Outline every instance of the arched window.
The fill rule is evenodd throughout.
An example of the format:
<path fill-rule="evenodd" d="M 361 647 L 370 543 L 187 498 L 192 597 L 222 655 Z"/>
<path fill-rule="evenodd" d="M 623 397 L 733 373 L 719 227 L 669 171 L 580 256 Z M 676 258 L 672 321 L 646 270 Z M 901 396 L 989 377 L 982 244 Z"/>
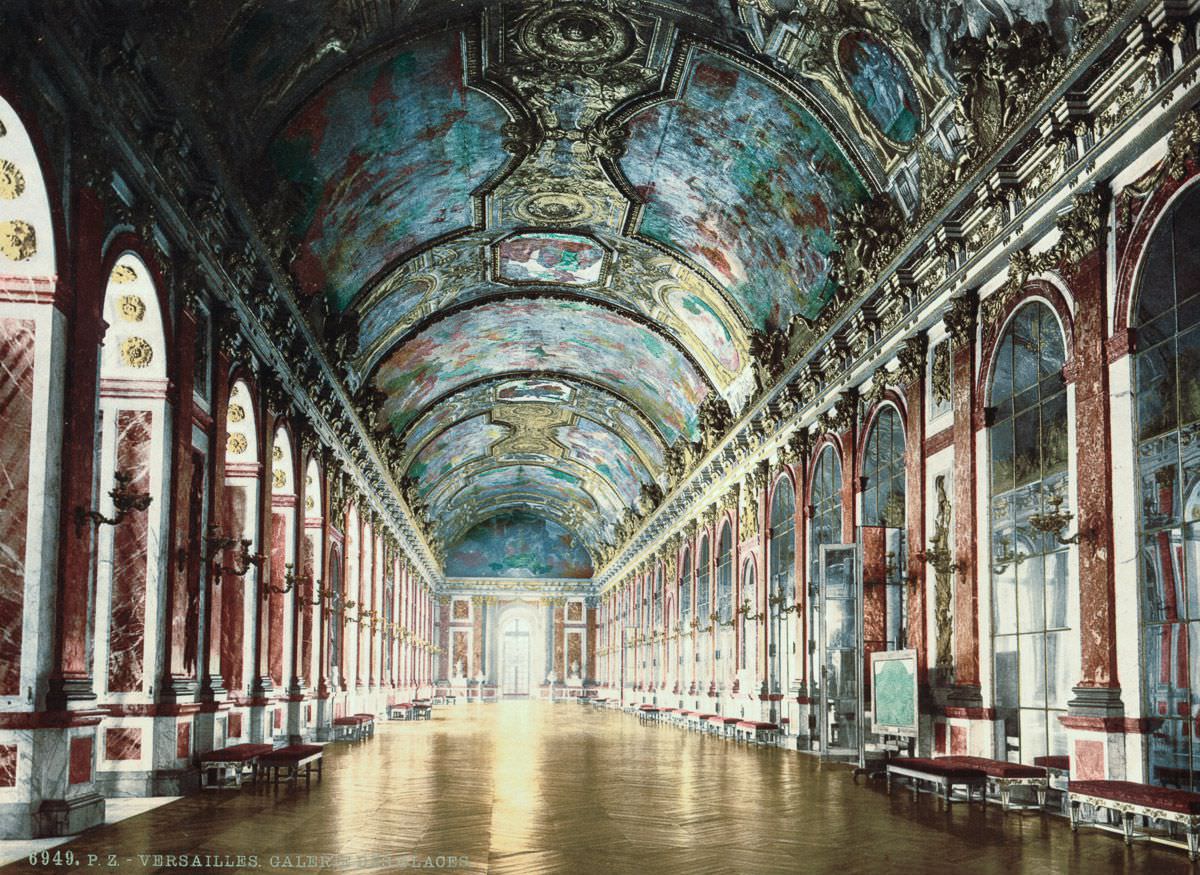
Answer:
<path fill-rule="evenodd" d="M 707 535 L 702 541 L 696 571 L 697 588 L 696 601 L 696 609 L 697 619 L 701 627 L 707 626 L 709 622 L 710 610 L 710 599 L 709 584 L 710 580 L 709 567 L 710 550 Z"/>
<path fill-rule="evenodd" d="M 729 623 L 732 617 L 733 577 L 733 559 L 731 526 L 727 524 L 723 527 L 719 543 L 717 572 L 718 612 L 720 622 Z"/>
<path fill-rule="evenodd" d="M 1194 188 L 1177 201 L 1155 231 L 1148 246 L 1139 281 L 1135 319 L 1138 347 L 1135 359 L 1137 454 L 1140 488 L 1140 566 L 1142 596 L 1144 712 L 1163 722 L 1147 739 L 1151 782 L 1195 789 L 1200 786 L 1200 747 L 1193 739 L 1192 720 L 1200 711 L 1200 682 L 1193 680 L 1200 672 L 1200 439 L 1200 241 L 1200 223 L 1195 217 L 1200 205 L 1200 188 Z"/>
<path fill-rule="evenodd" d="M 863 525 L 886 528 L 884 547 L 887 551 L 886 604 L 882 632 L 887 650 L 905 647 L 907 604 L 904 581 L 903 540 L 905 525 L 905 439 L 902 420 L 897 409 L 890 404 L 884 404 L 875 418 L 864 450 L 862 503 Z"/>
<path fill-rule="evenodd" d="M 790 479 L 786 476 L 779 480 L 775 488 L 770 509 L 769 556 L 769 586 L 771 627 L 768 642 L 769 678 L 772 693 L 777 693 L 789 687 L 792 644 L 787 616 L 782 610 L 795 601 L 795 491 Z"/>
<path fill-rule="evenodd" d="M 816 583 L 819 575 L 820 549 L 821 545 L 842 543 L 842 514 L 841 499 L 842 479 L 840 459 L 833 446 L 826 445 L 820 455 L 814 470 L 811 497 L 813 511 L 810 533 L 810 582 Z"/>
<path fill-rule="evenodd" d="M 864 487 L 862 495 L 863 525 L 903 529 L 904 523 L 905 466 L 904 459 L 905 439 L 900 415 L 894 406 L 887 404 L 880 409 L 874 421 L 865 449 L 863 464 Z"/>
<path fill-rule="evenodd" d="M 752 604 L 756 604 L 756 593 L 757 583 L 753 559 L 747 559 L 743 569 L 742 582 L 742 591 L 746 600 Z M 754 627 L 748 626 L 744 613 L 740 613 L 738 617 L 739 621 L 739 638 L 740 642 L 739 667 L 743 669 L 747 668 L 747 656 L 748 650 L 747 635 Z"/>
<path fill-rule="evenodd" d="M 691 618 L 692 594 L 692 573 L 690 551 L 685 549 L 681 563 L 679 606 L 681 623 L 686 625 Z"/>
<path fill-rule="evenodd" d="M 341 670 L 343 615 L 344 607 L 342 594 L 342 570 L 340 553 L 335 548 L 330 555 L 329 587 L 334 595 L 328 620 L 329 652 L 329 675 L 335 686 L 343 681 Z"/>
<path fill-rule="evenodd" d="M 654 624 L 655 628 L 660 628 L 663 623 L 663 613 L 664 609 L 663 598 L 663 568 L 661 564 L 655 566 L 654 577 L 654 591 L 653 595 L 654 611 Z"/>
<path fill-rule="evenodd" d="M 1065 381 L 1062 372 L 1065 356 L 1062 333 L 1052 311 L 1045 304 L 1036 301 L 1020 307 L 1000 339 L 988 397 L 994 411 L 989 431 L 991 471 L 990 533 L 992 546 L 993 640 L 995 666 L 998 749 L 1013 759 L 1031 764 L 1034 757 L 1067 752 L 1067 739 L 1058 717 L 1065 712 L 1071 684 L 1077 675 L 1078 645 L 1070 631 L 1076 609 L 1074 588 L 1068 585 L 1068 548 L 1032 526 L 1031 517 L 1053 510 L 1054 499 L 1069 503 L 1067 410 Z"/>

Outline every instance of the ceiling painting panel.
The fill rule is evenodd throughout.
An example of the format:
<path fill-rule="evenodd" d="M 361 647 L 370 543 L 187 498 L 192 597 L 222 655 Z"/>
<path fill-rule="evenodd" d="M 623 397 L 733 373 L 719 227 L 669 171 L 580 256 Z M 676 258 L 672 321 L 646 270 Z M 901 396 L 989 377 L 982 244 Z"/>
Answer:
<path fill-rule="evenodd" d="M 598 473 L 614 486 L 625 504 L 631 506 L 636 502 L 642 485 L 650 483 L 653 479 L 650 473 L 642 466 L 629 446 L 617 435 L 603 426 L 586 419 L 581 419 L 573 425 L 557 429 L 558 440 L 568 448 L 572 458 Z"/>
<path fill-rule="evenodd" d="M 369 62 L 334 81 L 306 103 L 271 143 L 270 154 L 278 174 L 293 184 L 300 200 L 291 229 L 301 240 L 291 268 L 303 292 L 325 292 L 339 311 L 378 272 L 410 250 L 476 223 L 472 194 L 506 164 L 500 130 L 509 117 L 493 99 L 467 86 L 462 38 L 458 32 L 448 32 L 416 42 L 391 55 Z"/>
<path fill-rule="evenodd" d="M 374 374 L 372 384 L 388 397 L 383 412 L 394 428 L 400 432 L 432 401 L 469 382 L 504 372 L 550 370 L 573 374 L 610 387 L 639 408 L 671 443 L 681 434 L 695 438 L 697 407 L 709 390 L 701 374 L 681 351 L 659 333 L 625 315 L 580 300 L 542 299 L 504 299 L 460 311 L 432 324 L 388 355 Z"/>
<path fill-rule="evenodd" d="M 832 217 L 868 196 L 866 186 L 830 133 L 800 102 L 733 60 L 697 49 L 688 57 L 677 96 L 637 113 L 629 121 L 632 131 L 621 167 L 645 203 L 638 232 L 687 256 L 729 290 L 758 328 L 785 326 L 795 313 L 815 318 L 831 294 L 828 256 L 833 250 Z"/>
<path fill-rule="evenodd" d="M 578 537 L 558 523 L 526 512 L 506 511 L 476 525 L 447 550 L 446 574 L 453 577 L 550 578 L 591 578 L 593 570 L 590 556 Z"/>
<path fill-rule="evenodd" d="M 838 60 L 852 94 L 882 134 L 891 140 L 903 144 L 911 143 L 920 131 L 922 117 L 922 109 L 911 75 L 895 53 L 881 40 L 866 32 L 856 31 L 844 35 L 838 43 Z"/>
<path fill-rule="evenodd" d="M 435 480 L 443 477 L 452 470 L 473 459 L 488 456 L 492 447 L 506 437 L 509 431 L 506 427 L 489 422 L 486 416 L 478 416 L 466 420 L 444 431 L 426 445 L 409 468 L 408 474 L 414 478 Z"/>
<path fill-rule="evenodd" d="M 593 286 L 602 283 L 607 267 L 609 253 L 592 238 L 581 235 L 544 232 L 518 234 L 501 241 L 495 248 L 497 277 L 500 281 L 518 284 L 536 283 L 575 286 Z"/>

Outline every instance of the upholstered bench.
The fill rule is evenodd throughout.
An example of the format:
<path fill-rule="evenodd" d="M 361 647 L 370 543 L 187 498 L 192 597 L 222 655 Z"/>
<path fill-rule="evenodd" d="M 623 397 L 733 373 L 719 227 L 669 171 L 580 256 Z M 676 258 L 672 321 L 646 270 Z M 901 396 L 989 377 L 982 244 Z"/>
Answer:
<path fill-rule="evenodd" d="M 658 710 L 655 706 L 642 704 L 638 709 L 638 716 L 640 721 L 645 722 L 651 722 L 657 720 L 658 716 Z"/>
<path fill-rule="evenodd" d="M 413 705 L 409 702 L 402 702 L 390 705 L 388 709 L 388 715 L 390 720 L 410 720 L 414 719 L 413 712 Z"/>
<path fill-rule="evenodd" d="M 375 726 L 375 719 L 374 715 L 365 713 L 359 713 L 352 716 L 360 720 L 360 730 L 363 735 L 367 737 L 373 737 Z"/>
<path fill-rule="evenodd" d="M 241 787 L 244 776 L 249 775 L 257 781 L 259 757 L 273 751 L 273 744 L 250 744 L 246 743 L 209 751 L 199 755 L 198 759 L 201 771 L 201 789 L 221 789 L 227 787 Z"/>
<path fill-rule="evenodd" d="M 694 730 L 699 732 L 703 732 L 709 719 L 718 715 L 710 713 L 700 712 L 690 712 L 687 719 L 687 726 L 689 730 Z"/>
<path fill-rule="evenodd" d="M 947 803 L 951 802 L 954 787 L 961 786 L 966 790 L 966 801 L 971 801 L 973 792 L 978 791 L 981 801 L 986 800 L 987 775 L 979 768 L 957 765 L 949 761 L 954 758 L 925 758 L 908 757 L 891 759 L 886 766 L 887 787 L 890 795 L 894 776 L 908 779 L 914 796 L 918 793 L 921 783 L 928 783 L 940 788 L 943 798 Z"/>
<path fill-rule="evenodd" d="M 1078 808 L 1085 804 L 1115 812 L 1120 815 L 1122 824 L 1120 829 L 1097 823 L 1086 824 L 1096 828 L 1121 833 L 1127 846 L 1137 839 L 1157 842 L 1187 849 L 1190 859 L 1194 861 L 1200 856 L 1200 793 L 1124 781 L 1093 780 L 1089 781 L 1072 781 L 1068 788 L 1071 828 L 1076 831 L 1082 822 Z M 1186 843 L 1168 837 L 1135 831 L 1135 820 L 1137 816 L 1183 826 L 1186 838 Z"/>
<path fill-rule="evenodd" d="M 295 781 L 299 776 L 301 767 L 303 767 L 307 786 L 310 782 L 312 768 L 315 763 L 319 779 L 322 775 L 322 747 L 318 745 L 296 744 L 275 750 L 259 758 L 259 768 L 273 773 L 273 783 L 279 784 L 281 770 L 285 771 L 284 781 Z"/>
<path fill-rule="evenodd" d="M 412 705 L 413 719 L 421 719 L 430 720 L 432 716 L 432 705 L 429 701 L 415 700 Z"/>
<path fill-rule="evenodd" d="M 1032 766 L 1000 760 L 979 757 L 963 756 L 938 757 L 938 762 L 954 766 L 978 769 L 985 774 L 989 786 L 995 788 L 1003 809 L 1008 811 L 1011 807 L 1011 790 L 1016 787 L 1026 787 L 1033 791 L 1037 805 L 1022 805 L 1016 807 L 1041 809 L 1045 803 L 1049 780 L 1046 768 L 1039 766 Z"/>
<path fill-rule="evenodd" d="M 728 738 L 735 738 L 735 733 L 736 725 L 740 722 L 740 718 L 734 717 L 711 717 L 707 720 L 708 730 L 711 734 L 718 735 Z"/>
<path fill-rule="evenodd" d="M 734 731 L 736 740 L 757 743 L 777 743 L 779 735 L 779 729 L 776 723 L 770 722 L 743 720 L 738 720 L 735 724 Z"/>
<path fill-rule="evenodd" d="M 363 722 L 356 716 L 346 716 L 344 717 L 335 718 L 332 722 L 336 739 L 343 740 L 356 740 L 362 738 L 364 733 L 364 729 Z"/>
<path fill-rule="evenodd" d="M 1034 758 L 1034 765 L 1044 768 L 1051 773 L 1058 772 L 1069 774 L 1070 768 L 1068 755 L 1057 755 L 1055 756 L 1042 756 Z"/>

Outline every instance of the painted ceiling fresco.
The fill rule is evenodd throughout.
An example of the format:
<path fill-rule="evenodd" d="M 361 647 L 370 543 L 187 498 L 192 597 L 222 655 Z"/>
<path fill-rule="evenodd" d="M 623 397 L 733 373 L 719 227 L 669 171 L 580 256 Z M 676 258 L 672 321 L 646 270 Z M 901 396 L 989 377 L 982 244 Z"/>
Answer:
<path fill-rule="evenodd" d="M 401 431 L 427 405 L 466 383 L 506 372 L 554 370 L 586 378 L 618 392 L 645 413 L 670 443 L 681 434 L 695 437 L 697 407 L 710 389 L 699 372 L 677 346 L 651 328 L 621 314 L 590 303 L 564 299 L 505 299 L 465 309 L 438 321 L 398 347 L 376 370 L 372 384 L 389 398 L 382 411 L 393 427 Z"/>
<path fill-rule="evenodd" d="M 501 280 L 514 283 L 535 283 L 583 286 L 594 285 L 602 280 L 607 253 L 594 239 L 582 235 L 547 233 L 514 235 L 497 245 L 498 274 Z"/>
<path fill-rule="evenodd" d="M 274 140 L 269 152 L 280 175 L 294 184 L 302 200 L 292 228 L 303 235 L 301 248 L 291 268 L 303 292 L 325 292 L 342 305 L 388 263 L 423 243 L 474 224 L 473 193 L 505 164 L 500 131 L 508 116 L 494 100 L 466 86 L 461 35 L 448 32 L 411 45 L 340 77 L 311 99 Z"/>
<path fill-rule="evenodd" d="M 647 483 L 669 486 L 663 458 L 675 441 L 698 438 L 698 407 L 714 390 L 739 414 L 754 392 L 753 332 L 787 326 L 794 315 L 816 318 L 829 298 L 833 228 L 840 213 L 883 192 L 934 133 L 928 120 L 946 116 L 956 88 L 954 43 L 1027 22 L 1048 24 L 1057 50 L 1067 55 L 1078 45 L 1083 0 L 840 0 L 836 3 L 749 0 L 457 1 L 453 4 L 327 0 L 212 0 L 176 13 L 230 24 L 162 29 L 197 35 L 196 47 L 155 37 L 160 52 L 197 53 L 196 88 L 220 88 L 233 143 L 245 144 L 244 177 L 260 185 L 263 218 L 323 332 L 318 297 L 337 318 L 326 335 L 351 390 L 396 440 L 397 478 L 412 477 L 428 506 L 429 530 L 471 574 L 554 573 L 557 560 L 583 572 L 588 559 L 562 550 L 563 532 L 575 535 L 594 556 Z M 762 39 L 776 26 L 820 35 L 783 60 Z M 224 67 L 218 83 L 206 71 Z"/>
<path fill-rule="evenodd" d="M 636 114 L 629 122 L 633 130 L 621 167 L 646 203 L 639 232 L 689 257 L 731 292 L 757 327 L 782 327 L 798 312 L 814 319 L 830 296 L 828 255 L 834 248 L 832 225 L 834 215 L 867 197 L 867 188 L 831 135 L 799 102 L 733 60 L 697 49 L 689 59 L 676 97 Z"/>
<path fill-rule="evenodd" d="M 593 571 L 592 562 L 584 546 L 576 535 L 557 523 L 526 512 L 510 511 L 493 517 L 475 526 L 447 550 L 446 573 L 450 577 L 591 578 Z"/>

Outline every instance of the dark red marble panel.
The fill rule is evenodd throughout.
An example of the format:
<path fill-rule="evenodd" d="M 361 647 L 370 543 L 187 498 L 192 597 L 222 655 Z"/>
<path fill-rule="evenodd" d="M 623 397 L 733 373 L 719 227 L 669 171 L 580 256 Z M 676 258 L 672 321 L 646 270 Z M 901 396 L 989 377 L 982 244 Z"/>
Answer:
<path fill-rule="evenodd" d="M 863 526 L 862 530 L 863 544 L 863 584 L 864 690 L 868 700 L 870 695 L 870 665 L 871 653 L 886 650 L 886 614 L 887 600 L 886 593 L 887 557 L 886 529 L 878 526 Z"/>
<path fill-rule="evenodd" d="M 966 755 L 968 747 L 967 742 L 967 731 L 965 727 L 957 726 L 950 726 L 950 753 L 955 756 Z"/>
<path fill-rule="evenodd" d="M 108 689 L 113 692 L 138 691 L 142 686 L 148 546 L 148 511 L 132 511 L 114 530 L 108 665 Z M 149 492 L 149 464 L 152 416 L 149 411 L 121 410 L 116 415 L 117 470 L 133 475 L 129 488 L 135 492 Z"/>
<path fill-rule="evenodd" d="M 261 633 L 268 637 L 267 647 L 270 676 L 277 688 L 283 685 L 283 662 L 284 596 L 277 592 L 285 587 L 285 574 L 287 527 L 286 515 L 274 512 L 271 516 L 271 536 L 270 583 L 273 588 L 269 600 L 268 623 Z"/>
<path fill-rule="evenodd" d="M 112 761 L 140 760 L 142 744 L 142 729 L 135 727 L 114 727 L 105 729 L 105 759 Z"/>
<path fill-rule="evenodd" d="M 242 714 L 239 712 L 233 712 L 228 715 L 227 730 L 227 738 L 236 738 L 242 736 Z"/>
<path fill-rule="evenodd" d="M 35 326 L 31 320 L 0 319 L 0 480 L 4 487 L 0 492 L 0 695 L 17 695 L 20 691 L 22 624 L 24 593 L 24 563 L 27 536 L 29 484 L 29 454 L 31 442 L 34 365 Z"/>
<path fill-rule="evenodd" d="M 980 665 L 978 623 L 978 599 L 975 554 L 976 526 L 976 469 L 975 436 L 972 426 L 972 418 L 974 407 L 973 346 L 968 344 L 953 351 L 954 469 L 953 500 L 954 551 L 960 568 L 954 577 L 955 585 L 954 613 L 955 680 L 958 685 L 978 686 L 980 682 Z"/>
<path fill-rule="evenodd" d="M 277 708 L 273 710 L 273 724 L 275 729 L 278 730 L 282 729 L 283 721 L 283 708 Z"/>
<path fill-rule="evenodd" d="M 18 754 L 17 745 L 13 744 L 0 745 L 0 787 L 16 787 Z"/>
<path fill-rule="evenodd" d="M 69 781 L 71 785 L 85 784 L 92 780 L 94 737 L 90 736 L 78 736 L 71 739 L 69 750 Z"/>
<path fill-rule="evenodd" d="M 191 722 L 182 722 L 177 725 L 177 758 L 184 759 L 190 758 L 191 752 Z"/>

